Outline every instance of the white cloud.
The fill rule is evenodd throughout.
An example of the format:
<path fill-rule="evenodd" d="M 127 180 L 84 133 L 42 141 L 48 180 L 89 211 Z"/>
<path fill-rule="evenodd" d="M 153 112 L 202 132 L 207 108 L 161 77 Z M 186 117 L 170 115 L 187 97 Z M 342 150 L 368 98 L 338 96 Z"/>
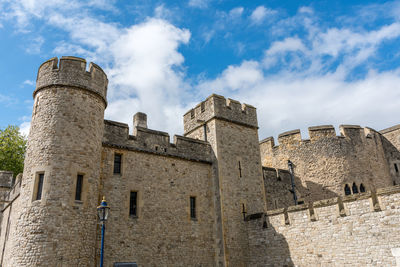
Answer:
<path fill-rule="evenodd" d="M 25 44 L 26 45 L 25 50 L 28 54 L 39 54 L 41 51 L 42 46 L 45 41 L 45 39 L 41 36 L 37 36 Z"/>
<path fill-rule="evenodd" d="M 30 125 L 31 122 L 30 121 L 26 121 L 24 122 L 19 125 L 20 131 L 21 134 L 27 137 L 29 135 Z"/>
<path fill-rule="evenodd" d="M 35 85 L 35 81 L 30 80 L 26 80 L 23 82 L 23 86 L 24 85 L 34 86 Z"/>
<path fill-rule="evenodd" d="M 189 6 L 203 9 L 208 7 L 209 1 L 210 0 L 189 0 L 188 4 Z"/>
<path fill-rule="evenodd" d="M 252 23 L 257 24 L 261 24 L 267 17 L 268 16 L 272 16 L 276 14 L 277 12 L 274 10 L 267 8 L 263 6 L 258 6 L 257 8 L 253 10 L 252 14 L 250 16 Z"/>
<path fill-rule="evenodd" d="M 297 15 L 277 21 L 271 29 L 274 40 L 264 51 L 264 57 L 257 60 L 244 60 L 240 64 L 228 66 L 214 79 L 206 79 L 202 75 L 200 81 L 188 81 L 185 75 L 184 57 L 179 51 L 179 47 L 189 43 L 191 31 L 176 27 L 164 19 L 167 12 L 162 4 L 154 10 L 156 18 L 151 18 L 125 29 L 119 25 L 105 22 L 94 16 L 87 16 L 88 9 L 82 13 L 72 12 L 89 6 L 77 1 L 56 0 L 56 4 L 64 4 L 71 15 L 67 17 L 52 3 L 29 0 L 13 5 L 9 14 L 22 24 L 32 18 L 41 19 L 46 23 L 67 32 L 69 39 L 60 43 L 54 52 L 61 54 L 78 54 L 103 66 L 109 77 L 109 105 L 106 111 L 107 118 L 132 124 L 132 115 L 139 111 L 148 113 L 149 127 L 173 133 L 182 133 L 182 114 L 192 107 L 193 101 L 201 100 L 215 92 L 253 105 L 258 108 L 260 136 L 275 135 L 283 131 L 315 125 L 344 123 L 368 125 L 379 129 L 398 123 L 398 107 L 400 103 L 400 69 L 381 71 L 375 70 L 366 63 L 375 56 L 384 42 L 400 38 L 400 25 L 396 21 L 370 31 L 362 28 L 322 26 L 311 8 L 305 7 L 300 8 Z M 225 31 L 228 23 L 240 21 L 244 11 L 244 7 L 237 7 L 228 12 L 218 12 L 220 25 L 203 35 L 208 42 L 217 31 Z M 264 21 L 268 16 L 268 10 L 262 6 L 254 10 L 250 17 L 255 24 Z M 367 74 L 355 80 L 347 77 L 358 66 L 364 67 Z M 292 34 L 293 29 L 300 29 L 307 34 Z M 191 0 L 193 7 L 201 7 L 200 1 Z M 20 128 L 28 128 L 28 122 L 24 122 Z M 0 96 L 0 102 L 7 101 L 7 97 Z M 195 88 L 190 95 L 191 82 Z M 244 48 L 238 43 L 239 51 Z M 108 8 L 103 0 L 103 8 Z"/>
<path fill-rule="evenodd" d="M 307 137 L 306 127 L 315 125 L 332 124 L 336 126 L 340 124 L 359 124 L 372 127 L 378 130 L 399 123 L 397 108 L 400 104 L 400 68 L 386 71 L 379 71 L 365 63 L 375 58 L 380 47 L 386 42 L 400 37 L 399 26 L 397 22 L 379 27 L 372 30 L 364 30 L 348 28 L 325 28 L 318 24 L 311 10 L 303 9 L 295 17 L 278 22 L 278 26 L 284 24 L 293 27 L 300 24 L 308 33 L 301 36 L 290 34 L 291 30 L 284 31 L 279 34 L 284 36 L 281 40 L 273 42 L 265 51 L 264 57 L 258 61 L 244 61 L 240 64 L 229 66 L 215 79 L 203 80 L 198 86 L 202 99 L 212 92 L 210 88 L 219 94 L 251 104 L 257 107 L 261 138 L 272 135 L 276 136 L 283 131 L 302 128 L 304 137 Z M 368 72 L 356 79 L 349 79 L 355 68 L 362 66 Z"/>
<path fill-rule="evenodd" d="M 241 17 L 242 13 L 243 13 L 244 9 L 243 7 L 238 7 L 234 8 L 229 11 L 229 15 L 232 19 L 236 19 L 240 17 Z"/>
<path fill-rule="evenodd" d="M 170 131 L 181 131 L 182 127 L 181 123 L 177 124 L 167 124 L 172 119 L 167 117 L 174 110 L 181 105 L 188 86 L 185 82 L 183 69 L 180 69 L 184 61 L 184 57 L 177 50 L 179 45 L 188 43 L 190 36 L 190 31 L 183 29 L 179 29 L 163 20 L 157 19 L 151 19 L 127 29 L 111 44 L 110 49 L 114 62 L 113 67 L 108 70 L 111 87 L 109 94 L 111 104 L 106 113 L 110 118 L 119 120 L 119 116 L 129 116 L 129 123 L 133 114 L 138 111 L 143 111 L 149 114 L 149 124 Z"/>

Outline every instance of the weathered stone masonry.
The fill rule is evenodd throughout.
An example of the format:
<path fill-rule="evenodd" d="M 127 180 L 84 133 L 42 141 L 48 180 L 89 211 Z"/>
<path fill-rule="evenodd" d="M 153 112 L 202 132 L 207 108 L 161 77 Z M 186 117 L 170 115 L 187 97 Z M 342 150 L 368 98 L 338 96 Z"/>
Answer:
<path fill-rule="evenodd" d="M 107 224 L 104 263 L 109 267 L 118 262 L 137 262 L 139 266 L 346 266 L 395 266 L 396 260 L 400 263 L 400 240 L 396 234 L 400 229 L 400 188 L 392 185 L 400 184 L 399 126 L 377 132 L 373 129 L 350 125 L 341 126 L 341 133 L 337 137 L 333 126 L 309 127 L 310 140 L 302 140 L 298 130 L 280 134 L 277 147 L 272 137 L 259 142 L 256 108 L 213 94 L 184 115 L 184 136 L 174 136 L 172 141 L 168 133 L 147 128 L 147 115 L 139 112 L 133 116 L 133 130 L 127 124 L 103 119 L 107 103 L 107 76 L 97 65 L 90 63 L 86 72 L 86 61 L 76 57 L 51 58 L 40 66 L 34 95 L 34 105 L 24 171 L 13 182 L 12 173 L 0 171 L 0 265 L 8 267 L 31 266 L 97 266 L 99 261 L 100 230 L 95 209 L 104 195 L 112 209 Z M 291 177 L 287 168 L 288 160 L 293 163 L 295 190 L 292 192 Z M 301 205 L 293 206 L 293 192 L 297 193 Z M 345 184 L 350 185 L 350 195 L 345 196 Z M 78 175 L 83 179 L 82 186 L 78 186 Z M 367 192 L 360 193 L 362 184 Z"/>

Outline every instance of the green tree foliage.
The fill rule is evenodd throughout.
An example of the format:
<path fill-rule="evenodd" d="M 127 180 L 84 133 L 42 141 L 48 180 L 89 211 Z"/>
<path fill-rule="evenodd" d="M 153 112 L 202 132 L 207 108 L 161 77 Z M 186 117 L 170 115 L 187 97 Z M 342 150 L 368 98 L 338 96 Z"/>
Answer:
<path fill-rule="evenodd" d="M 22 173 L 24 164 L 24 156 L 26 149 L 26 140 L 24 136 L 19 132 L 19 127 L 11 125 L 4 129 L 0 129 L 0 170 L 14 171 L 14 178 L 17 174 Z"/>

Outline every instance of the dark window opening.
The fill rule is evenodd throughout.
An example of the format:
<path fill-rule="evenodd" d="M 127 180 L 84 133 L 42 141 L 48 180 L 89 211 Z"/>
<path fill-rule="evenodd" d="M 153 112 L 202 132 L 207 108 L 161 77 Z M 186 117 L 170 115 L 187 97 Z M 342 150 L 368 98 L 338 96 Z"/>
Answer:
<path fill-rule="evenodd" d="M 397 174 L 399 171 L 398 167 L 396 163 L 394 163 L 394 167 Z"/>
<path fill-rule="evenodd" d="M 129 215 L 132 216 L 137 216 L 137 192 L 130 192 L 130 202 Z"/>
<path fill-rule="evenodd" d="M 77 177 L 76 185 L 76 189 L 75 200 L 81 201 L 82 199 L 82 195 L 83 179 L 83 175 L 78 174 Z"/>
<path fill-rule="evenodd" d="M 196 219 L 196 198 L 194 197 L 190 197 L 190 218 L 192 219 Z"/>
<path fill-rule="evenodd" d="M 36 196 L 36 200 L 40 200 L 42 196 L 43 183 L 44 179 L 44 173 L 40 173 L 42 174 L 39 174 L 38 178 L 37 191 Z"/>
<path fill-rule="evenodd" d="M 345 195 L 351 195 L 351 191 L 349 186 L 350 185 L 346 184 L 344 189 L 345 193 Z"/>
<path fill-rule="evenodd" d="M 239 176 L 240 177 L 242 177 L 242 172 L 241 163 L 239 160 L 238 162 Z"/>
<path fill-rule="evenodd" d="M 363 184 L 361 182 L 360 187 L 360 192 L 366 192 L 366 190 Z"/>
<path fill-rule="evenodd" d="M 358 193 L 358 189 L 356 184 L 354 183 L 353 182 L 352 188 L 353 194 L 357 194 Z"/>
<path fill-rule="evenodd" d="M 298 201 L 298 205 L 300 205 L 304 204 L 304 201 Z"/>
<path fill-rule="evenodd" d="M 195 113 L 193 109 L 191 111 L 191 118 L 192 120 L 195 116 Z"/>
<path fill-rule="evenodd" d="M 120 154 L 115 154 L 114 157 L 114 174 L 119 174 L 121 173 L 121 169 L 122 155 Z"/>

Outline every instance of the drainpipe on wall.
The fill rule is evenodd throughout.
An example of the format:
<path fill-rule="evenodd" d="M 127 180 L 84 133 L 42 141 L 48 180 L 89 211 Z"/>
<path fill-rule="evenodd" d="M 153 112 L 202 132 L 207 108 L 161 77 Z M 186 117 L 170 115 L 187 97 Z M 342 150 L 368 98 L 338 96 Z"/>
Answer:
<path fill-rule="evenodd" d="M 291 183 L 292 189 L 290 191 L 293 195 L 295 205 L 298 205 L 297 197 L 295 187 L 294 177 L 293 164 L 289 159 L 288 161 L 288 167 L 291 178 Z"/>

